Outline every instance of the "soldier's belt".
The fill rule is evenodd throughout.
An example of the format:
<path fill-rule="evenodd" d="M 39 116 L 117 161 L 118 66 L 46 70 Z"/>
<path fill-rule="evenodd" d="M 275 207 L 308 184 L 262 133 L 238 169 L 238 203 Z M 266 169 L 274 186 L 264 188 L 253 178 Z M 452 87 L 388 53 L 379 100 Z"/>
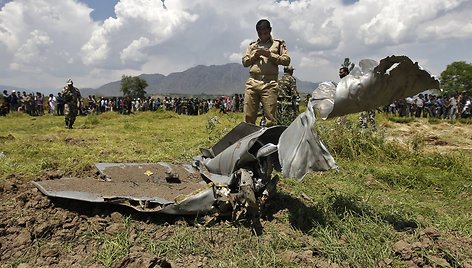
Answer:
<path fill-rule="evenodd" d="M 270 81 L 274 80 L 277 81 L 278 79 L 278 75 L 276 74 L 265 75 L 259 74 L 252 74 L 251 72 L 250 77 L 256 80 L 265 81 Z"/>
<path fill-rule="evenodd" d="M 293 105 L 294 104 L 290 101 L 291 102 L 287 101 L 279 100 L 277 102 L 282 105 L 289 106 Z"/>

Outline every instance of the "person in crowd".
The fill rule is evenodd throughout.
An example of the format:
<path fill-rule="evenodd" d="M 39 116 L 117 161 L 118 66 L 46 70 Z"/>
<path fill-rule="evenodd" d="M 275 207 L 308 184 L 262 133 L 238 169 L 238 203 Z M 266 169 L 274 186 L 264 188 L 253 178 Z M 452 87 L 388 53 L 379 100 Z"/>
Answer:
<path fill-rule="evenodd" d="M 64 99 L 61 92 L 58 92 L 57 95 L 56 99 L 57 107 L 57 115 L 62 116 L 64 115 Z"/>
<path fill-rule="evenodd" d="M 464 109 L 461 114 L 461 118 L 465 119 L 470 118 L 471 118 L 471 110 L 470 106 L 465 106 Z"/>
<path fill-rule="evenodd" d="M 35 102 L 36 110 L 35 108 L 36 114 L 37 115 L 44 115 L 44 95 L 40 92 L 36 92 Z"/>
<path fill-rule="evenodd" d="M 57 101 L 55 96 L 51 93 L 50 95 L 49 93 L 48 104 L 48 113 L 53 114 L 55 114 L 56 106 L 56 101 Z"/>
<path fill-rule="evenodd" d="M 452 96 L 449 98 L 450 109 L 449 107 L 448 119 L 455 120 L 458 112 L 458 103 L 455 96 L 454 95 L 450 95 Z"/>
<path fill-rule="evenodd" d="M 18 111 L 19 106 L 20 102 L 19 103 L 19 98 L 15 90 L 12 90 L 12 92 L 10 96 L 10 111 Z"/>
<path fill-rule="evenodd" d="M 3 109 L 8 110 L 7 114 L 10 110 L 11 96 L 9 95 L 7 90 L 3 90 L 3 104 L 2 102 Z"/>

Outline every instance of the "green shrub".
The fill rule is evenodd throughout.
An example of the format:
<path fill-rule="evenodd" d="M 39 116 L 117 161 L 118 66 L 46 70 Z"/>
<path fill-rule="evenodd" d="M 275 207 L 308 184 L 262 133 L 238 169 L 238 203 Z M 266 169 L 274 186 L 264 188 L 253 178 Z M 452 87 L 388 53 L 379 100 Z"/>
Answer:
<path fill-rule="evenodd" d="M 336 157 L 340 157 L 350 159 L 354 159 L 358 158 L 363 159 L 369 158 L 374 159 L 386 159 L 393 160 L 405 156 L 408 152 L 397 144 L 386 140 L 384 130 L 375 131 L 368 129 L 362 129 L 354 127 L 350 124 L 342 124 L 332 123 L 330 124 L 320 124 L 316 126 L 317 131 L 320 135 L 321 139 L 327 146 L 331 153 Z"/>
<path fill-rule="evenodd" d="M 428 119 L 428 123 L 433 124 L 437 124 L 441 123 L 441 120 L 439 118 L 429 117 Z"/>
<path fill-rule="evenodd" d="M 459 122 L 463 124 L 472 124 L 472 118 L 462 118 L 457 120 L 459 121 Z"/>
<path fill-rule="evenodd" d="M 415 118 L 413 117 L 388 117 L 388 120 L 398 123 L 409 123 L 415 121 Z"/>

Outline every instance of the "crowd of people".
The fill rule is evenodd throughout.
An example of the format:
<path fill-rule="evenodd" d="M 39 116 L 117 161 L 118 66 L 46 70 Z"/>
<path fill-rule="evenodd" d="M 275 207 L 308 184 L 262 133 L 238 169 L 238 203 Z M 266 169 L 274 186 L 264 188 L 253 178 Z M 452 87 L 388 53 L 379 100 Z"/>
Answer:
<path fill-rule="evenodd" d="M 172 97 L 168 96 L 160 97 L 135 98 L 127 97 L 97 97 L 94 95 L 89 95 L 79 100 L 77 115 L 99 114 L 107 112 L 117 112 L 121 114 L 129 114 L 140 111 L 153 111 L 164 110 L 186 115 L 198 115 L 206 113 L 211 109 L 215 109 L 222 113 L 235 112 L 243 112 L 244 102 L 244 95 L 240 94 L 236 94 L 229 96 L 221 96 L 214 98 L 182 97 Z M 23 92 L 20 94 L 13 90 L 10 93 L 4 89 L 1 113 L 3 116 L 12 111 L 26 113 L 32 116 L 40 116 L 47 113 L 53 115 L 64 116 L 65 99 L 62 93 L 45 95 L 40 92 L 30 93 Z"/>
<path fill-rule="evenodd" d="M 97 97 L 91 94 L 80 100 L 78 115 L 97 114 L 108 112 L 117 112 L 121 114 L 130 114 L 139 111 L 153 111 L 164 110 L 186 115 L 198 115 L 206 113 L 211 109 L 215 109 L 222 113 L 235 112 L 243 112 L 244 104 L 244 94 L 235 94 L 230 96 L 220 96 L 216 98 L 181 97 L 151 97 L 134 99 L 129 97 Z M 402 117 L 416 117 L 446 119 L 470 118 L 472 97 L 466 94 L 460 94 L 448 96 L 440 96 L 432 94 L 421 94 L 409 98 L 398 100 L 382 109 L 387 115 Z M 64 116 L 64 98 L 62 93 L 45 95 L 39 92 L 31 93 L 11 91 L 3 90 L 3 102 L 1 112 L 4 115 L 11 111 L 23 112 L 33 116 L 39 116 L 47 113 L 60 116 Z"/>
<path fill-rule="evenodd" d="M 242 112 L 244 97 L 238 93 L 231 96 L 222 96 L 215 98 L 181 97 L 151 97 L 143 98 L 117 97 L 107 98 L 105 97 L 97 98 L 93 95 L 90 95 L 85 99 L 81 101 L 81 114 L 84 115 L 92 113 L 98 114 L 110 111 L 114 111 L 123 114 L 130 114 L 139 111 L 159 111 L 157 110 L 173 111 L 179 114 L 190 115 L 198 115 L 206 113 L 211 109 L 215 108 L 224 113 L 231 112 Z"/>
<path fill-rule="evenodd" d="M 21 93 L 14 90 L 9 94 L 7 90 L 3 90 L 3 101 L 1 105 L 0 112 L 1 115 L 4 115 L 12 111 L 24 112 L 30 115 L 35 116 L 44 115 L 46 110 L 49 113 L 60 115 L 64 115 L 64 99 L 60 92 L 56 97 L 52 94 L 46 96 L 40 92 L 32 93 L 27 93 L 24 91 Z"/>
<path fill-rule="evenodd" d="M 452 120 L 462 118 L 471 118 L 471 106 L 472 96 L 462 93 L 460 94 L 456 94 L 440 96 L 432 94 L 419 94 L 414 97 L 398 100 L 391 104 L 384 107 L 383 110 L 387 114 L 400 117 L 420 117 L 427 118 L 450 119 Z"/>

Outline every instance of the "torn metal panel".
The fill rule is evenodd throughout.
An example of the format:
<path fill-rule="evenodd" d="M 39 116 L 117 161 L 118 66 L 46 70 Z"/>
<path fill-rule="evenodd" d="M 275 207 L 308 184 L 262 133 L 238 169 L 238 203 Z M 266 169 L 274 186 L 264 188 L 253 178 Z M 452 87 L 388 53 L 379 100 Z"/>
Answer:
<path fill-rule="evenodd" d="M 214 173 L 209 172 L 205 165 L 201 163 L 204 160 L 200 157 L 196 157 L 195 166 L 199 168 L 201 174 L 204 180 L 207 181 L 219 184 L 228 185 L 232 185 L 235 181 L 234 182 L 235 176 L 234 178 L 233 174 L 229 175 L 222 175 Z"/>
<path fill-rule="evenodd" d="M 163 211 L 170 214 L 193 214 L 197 212 L 209 212 L 216 200 L 213 193 L 213 184 L 208 184 L 202 180 L 200 173 L 190 165 L 173 165 L 165 163 L 97 163 L 97 169 L 106 178 L 102 179 L 92 178 L 64 178 L 57 180 L 47 180 L 33 183 L 42 193 L 49 196 L 83 201 L 111 203 L 128 206 L 140 211 Z M 176 183 L 166 180 L 169 176 L 178 177 L 180 182 Z"/>
<path fill-rule="evenodd" d="M 194 193 L 181 198 L 180 200 L 176 200 L 176 202 L 161 209 L 160 212 L 169 214 L 182 215 L 186 215 L 205 214 L 215 210 L 214 206 L 217 200 L 214 193 L 213 185 L 209 185 L 208 188 L 202 191 L 198 191 Z"/>
<path fill-rule="evenodd" d="M 336 162 L 319 138 L 317 134 L 313 129 L 313 126 L 315 122 L 315 115 L 313 109 L 313 103 L 310 101 L 306 111 L 298 116 L 281 135 L 278 144 L 278 156 L 284 177 L 301 178 L 310 171 L 325 171 L 331 169 L 337 168 Z"/>
<path fill-rule="evenodd" d="M 278 145 L 279 160 L 284 176 L 289 177 L 301 178 L 310 171 L 321 171 L 338 168 L 333 158 L 312 128 L 316 120 L 314 110 L 318 110 L 322 119 L 363 111 L 389 104 L 397 99 L 411 96 L 428 89 L 439 88 L 439 82 L 427 72 L 414 63 L 407 56 L 392 56 L 381 60 L 379 65 L 375 60 L 361 60 L 358 67 L 354 68 L 350 75 L 346 76 L 337 85 L 332 82 L 323 82 L 313 93 L 307 106 L 307 111 L 299 115 L 281 135 Z"/>
<path fill-rule="evenodd" d="M 61 190 L 57 190 L 53 187 L 50 187 L 49 183 L 44 183 L 45 181 L 41 182 L 33 181 L 32 184 L 41 192 L 45 195 L 52 197 L 64 198 L 82 201 L 93 202 L 104 202 L 104 198 L 101 196 L 93 193 L 87 192 L 73 191 Z M 68 178 L 61 178 L 61 181 L 68 180 Z M 49 182 L 51 181 L 46 181 Z"/>
<path fill-rule="evenodd" d="M 342 79 L 337 85 L 332 82 L 321 83 L 319 87 L 312 93 L 315 109 L 319 111 L 322 119 L 325 119 L 368 110 L 392 103 L 393 101 L 415 95 L 426 90 L 433 89 L 439 89 L 439 81 L 424 70 L 417 63 L 413 63 L 407 56 L 391 56 L 381 60 L 379 64 L 372 60 L 361 60 L 359 67 L 355 67 L 351 73 Z"/>
<path fill-rule="evenodd" d="M 281 133 L 287 128 L 283 126 L 276 126 L 268 128 L 262 128 L 238 140 L 233 144 L 224 149 L 224 150 L 213 158 L 207 158 L 203 160 L 203 163 L 209 172 L 222 175 L 228 176 L 240 168 L 246 168 L 254 165 L 258 161 L 256 157 L 259 149 L 268 143 L 277 144 Z"/>
<path fill-rule="evenodd" d="M 208 157 L 212 158 L 219 154 L 227 148 L 235 143 L 239 140 L 251 134 L 261 130 L 263 128 L 249 123 L 242 122 L 235 127 L 213 146 L 210 149 L 200 149 L 204 157 Z M 202 150 L 206 152 L 205 154 Z"/>

